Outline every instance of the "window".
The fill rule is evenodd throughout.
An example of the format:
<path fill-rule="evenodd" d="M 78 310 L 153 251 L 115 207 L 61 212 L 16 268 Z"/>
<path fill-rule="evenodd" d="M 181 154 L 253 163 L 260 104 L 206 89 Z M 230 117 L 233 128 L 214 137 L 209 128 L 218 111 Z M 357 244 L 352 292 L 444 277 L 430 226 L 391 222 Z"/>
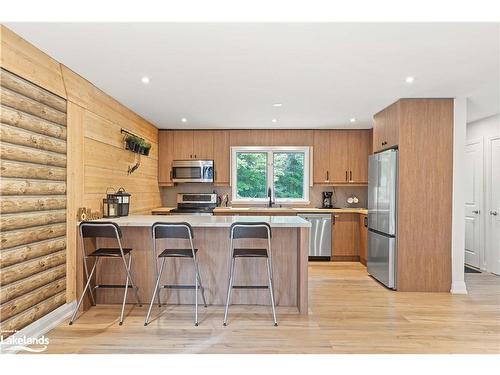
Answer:
<path fill-rule="evenodd" d="M 232 201 L 236 203 L 263 203 L 268 201 L 268 190 L 271 189 L 272 199 L 277 203 L 309 203 L 309 147 L 232 147 Z"/>

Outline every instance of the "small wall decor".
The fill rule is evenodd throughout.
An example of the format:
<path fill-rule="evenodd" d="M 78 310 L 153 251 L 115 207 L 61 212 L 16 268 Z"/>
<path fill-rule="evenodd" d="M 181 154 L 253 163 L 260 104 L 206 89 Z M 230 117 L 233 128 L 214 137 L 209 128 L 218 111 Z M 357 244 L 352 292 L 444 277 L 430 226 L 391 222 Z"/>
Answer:
<path fill-rule="evenodd" d="M 89 208 L 82 207 L 78 209 L 77 218 L 80 221 L 89 221 L 101 219 L 103 216 L 101 212 L 97 211 L 93 211 L 93 210 Z"/>

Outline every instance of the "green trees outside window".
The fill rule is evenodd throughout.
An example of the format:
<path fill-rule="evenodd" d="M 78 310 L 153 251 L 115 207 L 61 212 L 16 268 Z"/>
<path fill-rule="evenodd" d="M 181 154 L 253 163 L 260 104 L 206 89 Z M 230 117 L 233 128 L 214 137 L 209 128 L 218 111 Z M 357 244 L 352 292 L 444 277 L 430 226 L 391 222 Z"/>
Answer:
<path fill-rule="evenodd" d="M 238 152 L 236 157 L 237 179 L 237 198 L 266 198 L 267 194 L 267 153 L 263 152 Z"/>
<path fill-rule="evenodd" d="M 237 151 L 236 156 L 236 199 L 266 199 L 268 186 L 273 189 L 273 197 L 276 199 L 304 199 L 305 163 L 305 152 L 285 151 L 260 152 L 256 151 L 241 152 Z M 267 170 L 271 160 L 267 160 L 272 158 L 272 170 Z M 272 180 L 272 186 L 269 185 Z"/>
<path fill-rule="evenodd" d="M 273 172 L 274 178 L 274 194 L 275 198 L 303 198 L 304 192 L 304 153 L 292 152 L 278 152 L 274 154 Z"/>

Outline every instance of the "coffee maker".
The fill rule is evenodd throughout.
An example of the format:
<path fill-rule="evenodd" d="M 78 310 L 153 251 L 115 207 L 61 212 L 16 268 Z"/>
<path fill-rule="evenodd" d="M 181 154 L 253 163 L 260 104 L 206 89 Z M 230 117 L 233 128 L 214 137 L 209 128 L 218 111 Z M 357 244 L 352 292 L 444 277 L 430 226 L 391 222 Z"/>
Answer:
<path fill-rule="evenodd" d="M 324 191 L 322 194 L 323 198 L 322 199 L 322 208 L 333 208 L 333 200 L 332 198 L 333 192 Z"/>

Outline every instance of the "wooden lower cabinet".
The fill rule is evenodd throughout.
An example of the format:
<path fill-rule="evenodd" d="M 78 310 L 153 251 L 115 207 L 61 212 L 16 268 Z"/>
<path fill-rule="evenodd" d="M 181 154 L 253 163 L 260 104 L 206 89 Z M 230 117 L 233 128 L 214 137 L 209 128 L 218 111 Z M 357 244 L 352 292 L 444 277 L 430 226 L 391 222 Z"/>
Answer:
<path fill-rule="evenodd" d="M 363 214 L 359 214 L 359 254 L 360 262 L 366 266 L 367 262 L 368 240 L 367 215 Z"/>
<path fill-rule="evenodd" d="M 333 215 L 332 236 L 332 261 L 359 261 L 359 214 L 353 213 L 341 213 Z"/>

